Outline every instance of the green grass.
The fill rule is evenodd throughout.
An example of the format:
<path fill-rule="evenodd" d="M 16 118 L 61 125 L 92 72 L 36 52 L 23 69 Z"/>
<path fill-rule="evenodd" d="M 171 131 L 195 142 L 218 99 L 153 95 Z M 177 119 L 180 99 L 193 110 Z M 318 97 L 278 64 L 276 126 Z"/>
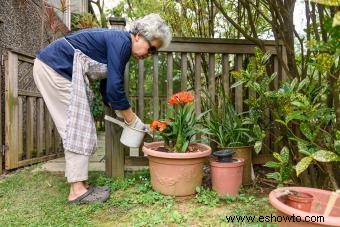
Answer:
<path fill-rule="evenodd" d="M 150 184 L 148 173 L 144 171 L 130 174 L 124 179 L 111 179 L 106 177 L 101 173 L 91 173 L 89 182 L 101 185 L 109 185 L 112 191 L 110 199 L 104 204 L 71 205 L 67 204 L 68 186 L 63 175 L 41 171 L 37 171 L 37 166 L 28 168 L 6 177 L 0 181 L 0 226 L 234 226 L 238 223 L 231 224 L 226 222 L 225 215 L 269 215 L 275 212 L 268 202 L 267 194 L 263 194 L 254 188 L 243 189 L 239 196 L 229 196 L 223 197 L 217 196 L 215 192 L 202 187 L 198 189 L 197 197 L 184 201 L 177 201 L 174 197 L 164 196 L 152 190 Z M 250 226 L 245 222 L 242 226 Z M 256 224 L 251 224 L 255 226 L 263 226 Z"/>

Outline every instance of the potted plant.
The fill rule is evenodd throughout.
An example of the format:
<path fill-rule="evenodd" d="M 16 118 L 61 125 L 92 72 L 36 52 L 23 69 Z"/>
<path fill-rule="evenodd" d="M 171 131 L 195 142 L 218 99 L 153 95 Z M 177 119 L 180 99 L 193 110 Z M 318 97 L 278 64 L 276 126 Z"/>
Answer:
<path fill-rule="evenodd" d="M 193 137 L 203 130 L 199 128 L 200 120 L 205 113 L 198 116 L 195 115 L 194 106 L 194 96 L 189 92 L 184 91 L 173 95 L 169 98 L 168 103 L 172 108 L 168 108 L 170 117 L 165 120 L 154 120 L 151 125 L 150 128 L 164 140 L 162 141 L 149 143 L 144 145 L 142 149 L 144 153 L 148 155 L 151 180 L 152 186 L 154 190 L 166 195 L 183 196 L 189 196 L 195 194 L 197 186 L 201 185 L 203 174 L 203 162 L 211 153 L 211 148 L 204 144 L 193 142 Z"/>
<path fill-rule="evenodd" d="M 244 185 L 252 184 L 252 154 L 255 145 L 255 151 L 259 152 L 261 148 L 263 134 L 259 126 L 252 121 L 250 117 L 245 117 L 245 113 L 238 113 L 234 108 L 223 88 L 218 90 L 217 97 L 219 98 L 215 101 L 212 97 L 208 96 L 203 101 L 203 105 L 205 109 L 210 109 L 209 115 L 205 115 L 203 122 L 204 127 L 207 129 L 207 133 L 210 137 L 210 138 L 217 146 L 216 150 L 236 150 L 235 158 L 242 158 L 245 160 L 242 181 Z"/>

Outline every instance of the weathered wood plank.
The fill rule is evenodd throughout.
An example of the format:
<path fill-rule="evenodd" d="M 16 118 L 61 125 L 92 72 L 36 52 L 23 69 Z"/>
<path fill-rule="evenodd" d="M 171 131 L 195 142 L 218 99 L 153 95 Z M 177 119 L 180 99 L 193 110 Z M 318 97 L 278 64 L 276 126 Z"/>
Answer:
<path fill-rule="evenodd" d="M 37 101 L 37 135 L 36 133 L 37 139 L 37 157 L 39 157 L 43 156 L 44 147 L 45 143 L 44 134 L 44 102 L 42 98 L 38 98 Z"/>
<path fill-rule="evenodd" d="M 109 123 L 111 122 L 106 121 L 105 124 L 105 139 L 106 137 L 105 144 L 106 174 L 111 177 L 124 177 L 124 148 L 122 144 L 120 143 L 119 139 L 122 131 L 121 127 L 115 124 Z M 107 108 L 106 113 L 108 115 L 114 117 L 113 110 L 109 108 Z"/>
<path fill-rule="evenodd" d="M 243 87 L 244 86 L 240 85 L 235 88 L 235 108 L 240 114 L 243 110 Z M 242 66 L 242 55 L 238 55 L 240 54 L 236 55 L 235 69 L 237 70 L 241 70 Z M 236 79 L 235 82 L 239 81 L 240 80 Z"/>
<path fill-rule="evenodd" d="M 31 159 L 34 148 L 34 110 L 35 98 L 33 97 L 28 97 L 27 100 L 27 105 L 26 130 L 26 145 L 25 149 L 26 153 L 26 159 Z"/>
<path fill-rule="evenodd" d="M 187 90 L 187 76 L 188 72 L 186 71 L 188 71 L 187 66 L 188 61 L 187 57 L 187 53 L 181 53 L 181 90 L 183 91 Z"/>
<path fill-rule="evenodd" d="M 159 78 L 158 59 L 158 55 L 156 54 L 154 55 L 153 56 L 153 85 L 152 89 L 153 111 L 153 117 L 154 119 L 158 119 L 159 117 L 159 108 L 160 110 L 159 101 L 159 86 L 158 88 L 159 82 Z"/>
<path fill-rule="evenodd" d="M 196 115 L 199 115 L 201 112 L 201 70 L 202 70 L 201 66 L 201 62 L 202 58 L 201 59 L 201 54 L 197 53 L 196 55 L 195 53 L 195 109 Z"/>
<path fill-rule="evenodd" d="M 105 120 L 104 124 L 105 126 L 105 172 L 107 176 L 112 177 L 112 166 L 113 146 L 113 142 L 112 140 L 117 138 L 112 138 L 112 126 L 110 122 Z M 106 110 L 105 114 L 111 116 L 113 116 L 113 112 L 111 108 L 106 108 Z"/>
<path fill-rule="evenodd" d="M 23 124 L 24 119 L 23 112 L 23 98 L 25 97 L 18 97 L 18 115 L 19 113 L 18 120 L 18 159 L 19 161 L 22 160 L 23 156 L 24 149 L 23 144 L 23 132 L 24 129 Z"/>
<path fill-rule="evenodd" d="M 18 167 L 26 166 L 29 165 L 41 162 L 46 161 L 60 157 L 64 156 L 63 155 L 63 153 L 59 153 L 55 154 L 51 154 L 41 157 L 34 158 L 26 160 L 19 161 L 18 163 Z"/>
<path fill-rule="evenodd" d="M 129 65 L 130 63 L 128 62 L 125 67 L 124 76 L 124 88 L 127 98 L 129 95 Z"/>
<path fill-rule="evenodd" d="M 6 145 L 8 145 L 8 149 L 5 156 L 5 168 L 10 169 L 18 167 L 18 115 L 19 117 L 18 110 L 18 56 L 12 52 L 8 52 L 8 58 L 5 62 L 5 137 Z"/>
<path fill-rule="evenodd" d="M 2 148 L 4 144 L 3 143 L 3 135 L 2 131 L 3 123 L 2 116 L 0 119 L 0 148 Z M 1 151 L 0 154 L 0 176 L 3 172 L 3 155 Z M 2 115 L 2 95 L 0 95 L 0 112 Z M 2 76 L 2 64 L 0 64 L 0 79 L 1 77 L 2 78 L 3 74 Z M 2 88 L 2 79 L 1 79 L 0 80 L 0 88 Z"/>
<path fill-rule="evenodd" d="M 208 74 L 209 82 L 208 87 L 209 89 L 209 93 L 212 99 L 215 100 L 216 87 L 215 82 L 215 54 L 209 54 L 209 63 Z"/>
<path fill-rule="evenodd" d="M 279 152 L 279 147 L 275 140 L 278 138 L 279 134 L 279 130 L 276 128 L 274 128 L 273 133 L 275 135 L 271 136 L 274 137 L 272 141 L 273 145 L 273 149 L 275 152 Z M 274 67 L 274 72 L 278 72 L 279 70 L 279 64 L 277 56 L 274 56 L 274 63 L 273 61 Z M 278 73 L 274 80 L 273 84 L 274 90 L 277 90 L 279 86 L 279 73 Z M 274 117 L 273 115 L 272 117 Z"/>
<path fill-rule="evenodd" d="M 282 55 L 283 63 L 287 68 L 288 66 L 287 52 L 285 46 L 282 45 L 281 47 Z M 288 76 L 286 72 L 282 66 L 282 81 L 286 81 L 288 78 Z"/>
<path fill-rule="evenodd" d="M 145 107 L 144 100 L 144 79 L 145 73 L 144 60 L 139 60 L 138 63 L 138 115 L 140 119 L 144 120 L 144 105 Z"/>
<path fill-rule="evenodd" d="M 229 60 L 229 55 L 227 54 L 223 54 L 222 57 L 222 82 L 225 93 L 229 96 L 230 94 L 230 77 L 229 73 L 230 69 Z"/>
<path fill-rule="evenodd" d="M 18 91 L 18 95 L 21 96 L 37 97 L 42 97 L 40 93 L 37 93 L 29 91 L 19 89 Z"/>
<path fill-rule="evenodd" d="M 234 40 L 212 39 L 191 38 L 187 39 L 183 39 L 173 40 L 170 45 L 166 48 L 162 48 L 158 51 L 163 52 L 176 52 L 183 53 L 181 52 L 194 53 L 217 53 L 240 54 L 250 54 L 254 53 L 254 47 L 257 47 L 254 44 L 245 40 Z M 275 45 L 272 44 L 272 42 L 266 42 L 265 47 L 266 51 L 276 54 L 277 52 Z"/>
<path fill-rule="evenodd" d="M 52 152 L 53 147 L 52 146 L 52 127 L 53 127 L 50 114 L 45 104 L 45 109 L 44 113 L 45 117 L 45 144 L 46 146 L 45 155 L 51 154 Z"/>
<path fill-rule="evenodd" d="M 147 157 L 143 157 L 139 156 L 140 157 L 125 157 L 125 166 L 148 166 L 148 159 Z"/>
<path fill-rule="evenodd" d="M 171 52 L 167 54 L 167 98 L 169 98 L 173 93 L 173 57 L 172 52 Z"/>
<path fill-rule="evenodd" d="M 268 162 L 269 161 L 273 161 L 274 159 L 272 154 L 259 154 L 257 155 L 253 155 L 252 158 L 252 164 L 260 164 L 262 165 Z"/>

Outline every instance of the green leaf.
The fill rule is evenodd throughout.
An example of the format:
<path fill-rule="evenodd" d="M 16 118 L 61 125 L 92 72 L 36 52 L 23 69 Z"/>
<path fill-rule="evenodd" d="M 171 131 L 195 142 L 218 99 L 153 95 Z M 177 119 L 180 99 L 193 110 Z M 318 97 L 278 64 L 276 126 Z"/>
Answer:
<path fill-rule="evenodd" d="M 339 155 L 340 153 L 340 140 L 335 140 L 334 142 L 334 146 L 335 150 Z"/>
<path fill-rule="evenodd" d="M 254 147 L 256 153 L 259 154 L 261 150 L 262 146 L 262 141 L 256 141 Z"/>
<path fill-rule="evenodd" d="M 340 156 L 336 154 L 333 152 L 325 150 L 319 150 L 313 154 L 312 153 L 312 157 L 316 160 L 320 162 L 325 162 L 340 161 Z"/>
<path fill-rule="evenodd" d="M 313 160 L 313 158 L 311 157 L 304 157 L 298 164 L 297 162 L 296 169 L 296 173 L 298 177 L 302 172 L 306 170 Z"/>
<path fill-rule="evenodd" d="M 282 158 L 279 153 L 275 152 L 273 153 L 274 159 L 275 157 L 278 161 L 282 162 Z"/>
<path fill-rule="evenodd" d="M 293 168 L 290 164 L 286 164 L 288 165 L 284 165 L 280 172 L 281 176 L 282 183 L 284 183 L 288 181 L 290 179 L 291 175 L 292 174 L 294 169 Z"/>
<path fill-rule="evenodd" d="M 305 107 L 305 104 L 303 102 L 297 101 L 292 101 L 291 104 L 297 107 Z"/>
<path fill-rule="evenodd" d="M 288 163 L 289 161 L 289 151 L 287 147 L 283 147 L 280 153 L 281 159 L 282 157 L 282 162 L 284 163 Z"/>
<path fill-rule="evenodd" d="M 311 154 L 305 143 L 301 141 L 297 141 L 298 145 L 298 148 L 299 152 L 307 156 L 310 156 Z"/>
<path fill-rule="evenodd" d="M 285 120 L 286 124 L 292 120 L 300 120 L 302 121 L 307 120 L 306 116 L 304 116 L 301 112 L 297 111 L 295 111 L 290 113 L 286 116 Z"/>
<path fill-rule="evenodd" d="M 338 11 L 335 15 L 333 19 L 333 23 L 332 26 L 335 27 L 340 25 L 340 11 Z"/>
<path fill-rule="evenodd" d="M 309 81 L 309 78 L 308 77 L 304 79 L 299 83 L 297 90 L 298 91 L 302 89 Z"/>
<path fill-rule="evenodd" d="M 281 164 L 280 166 L 280 163 L 272 161 L 268 161 L 264 166 L 266 167 L 273 168 L 275 169 L 280 168 Z"/>
<path fill-rule="evenodd" d="M 230 88 L 234 88 L 243 84 L 244 82 L 241 80 L 238 81 L 231 86 Z"/>
<path fill-rule="evenodd" d="M 284 121 L 277 119 L 275 121 L 284 125 L 287 126 L 287 123 Z"/>
<path fill-rule="evenodd" d="M 276 172 L 272 173 L 270 173 L 266 174 L 267 177 L 273 179 L 277 180 L 278 181 L 282 180 L 281 179 L 281 177 L 280 173 Z"/>
<path fill-rule="evenodd" d="M 303 133 L 305 137 L 311 141 L 315 140 L 314 139 L 314 136 L 311 129 L 310 128 L 309 124 L 303 123 L 300 125 L 300 129 L 302 133 Z"/>
<path fill-rule="evenodd" d="M 311 2 L 313 2 L 329 6 L 340 6 L 340 4 L 339 0 L 311 0 Z"/>

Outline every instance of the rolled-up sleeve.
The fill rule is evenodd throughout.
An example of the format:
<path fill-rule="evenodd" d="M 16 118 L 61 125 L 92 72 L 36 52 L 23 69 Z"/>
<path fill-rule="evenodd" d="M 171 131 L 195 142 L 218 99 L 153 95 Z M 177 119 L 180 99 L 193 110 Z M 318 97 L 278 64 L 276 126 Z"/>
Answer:
<path fill-rule="evenodd" d="M 107 64 L 108 70 L 107 79 L 101 80 L 100 90 L 105 104 L 116 110 L 121 110 L 128 109 L 130 106 L 128 99 L 124 90 L 124 73 L 125 67 L 131 55 L 131 41 L 125 37 L 121 39 L 115 39 L 115 37 L 109 37 L 108 35 L 107 40 Z"/>

